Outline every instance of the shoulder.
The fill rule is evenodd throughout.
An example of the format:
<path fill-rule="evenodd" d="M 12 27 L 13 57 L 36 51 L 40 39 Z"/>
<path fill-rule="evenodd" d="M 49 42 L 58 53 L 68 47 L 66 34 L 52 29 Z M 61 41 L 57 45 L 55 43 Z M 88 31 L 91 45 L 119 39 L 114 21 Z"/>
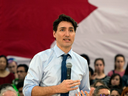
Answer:
<path fill-rule="evenodd" d="M 87 64 L 87 60 L 81 56 L 77 53 L 73 51 L 72 50 L 73 56 L 73 57 L 81 61 L 82 62 L 86 62 Z"/>
<path fill-rule="evenodd" d="M 113 71 L 109 71 L 111 72 L 108 72 L 108 76 L 111 76 L 113 73 Z"/>
<path fill-rule="evenodd" d="M 36 54 L 33 58 L 33 59 L 37 58 L 45 60 L 47 58 L 53 54 L 54 52 L 53 48 L 49 49 L 48 49 L 40 52 Z"/>

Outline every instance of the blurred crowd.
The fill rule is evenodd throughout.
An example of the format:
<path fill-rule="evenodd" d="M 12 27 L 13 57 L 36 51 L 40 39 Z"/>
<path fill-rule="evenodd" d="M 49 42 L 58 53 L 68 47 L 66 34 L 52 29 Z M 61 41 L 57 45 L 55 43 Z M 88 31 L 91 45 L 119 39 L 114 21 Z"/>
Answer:
<path fill-rule="evenodd" d="M 93 96 L 128 96 L 128 63 L 126 69 L 124 69 L 124 65 L 126 64 L 124 55 L 120 54 L 117 54 L 114 59 L 114 69 L 110 71 L 107 75 L 104 72 L 105 66 L 105 62 L 103 58 L 96 58 L 94 62 L 94 70 L 89 66 L 90 64 L 90 60 L 89 56 L 85 54 L 81 54 L 81 56 L 87 60 L 89 68 L 90 90 L 91 88 L 91 94 L 87 94 L 85 95 Z M 0 55 L 0 96 L 24 96 L 22 92 L 25 77 L 27 74 L 27 73 L 29 66 L 26 64 L 17 64 L 17 60 L 15 58 L 11 58 L 7 59 L 8 58 L 4 55 Z M 110 94 L 107 94 L 103 93 L 104 91 L 100 94 L 100 90 L 103 89 L 103 88 L 110 91 Z M 80 93 L 79 96 L 81 96 Z"/>

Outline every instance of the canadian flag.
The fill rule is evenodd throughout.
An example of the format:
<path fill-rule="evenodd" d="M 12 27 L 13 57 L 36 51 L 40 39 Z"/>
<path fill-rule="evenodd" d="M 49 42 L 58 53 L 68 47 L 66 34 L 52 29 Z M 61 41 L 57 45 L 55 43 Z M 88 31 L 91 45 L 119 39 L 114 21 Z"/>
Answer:
<path fill-rule="evenodd" d="M 13 57 L 16 58 L 19 63 L 24 62 L 29 62 L 30 59 L 37 53 L 53 46 L 55 43 L 53 36 L 52 23 L 53 25 L 54 20 L 56 20 L 60 14 L 65 14 L 70 16 L 77 22 L 79 26 L 77 30 L 76 35 L 75 41 L 73 45 L 73 50 L 79 54 L 86 53 L 84 54 L 90 55 L 89 56 L 91 60 L 91 65 L 89 66 L 93 67 L 93 63 L 95 58 L 101 57 L 104 58 L 106 64 L 105 71 L 106 73 L 114 68 L 114 56 L 119 53 L 124 54 L 125 57 L 127 62 L 128 54 L 128 5 L 127 7 L 128 1 L 126 0 L 90 0 L 1 0 L 0 3 L 0 46 L 1 44 L 0 50 L 0 54 L 3 54 L 9 57 Z M 112 68 L 109 68 L 111 64 Z"/>

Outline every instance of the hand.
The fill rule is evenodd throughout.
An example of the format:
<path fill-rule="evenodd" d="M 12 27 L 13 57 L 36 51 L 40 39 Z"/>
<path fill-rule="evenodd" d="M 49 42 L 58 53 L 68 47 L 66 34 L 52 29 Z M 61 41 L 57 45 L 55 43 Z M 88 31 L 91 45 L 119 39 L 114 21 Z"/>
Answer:
<path fill-rule="evenodd" d="M 61 93 L 66 93 L 72 90 L 75 90 L 79 88 L 74 86 L 79 85 L 80 85 L 80 80 L 65 80 L 60 84 L 58 86 L 60 94 Z"/>
<path fill-rule="evenodd" d="M 95 88 L 93 88 L 91 89 L 89 94 L 85 91 L 86 96 L 93 96 L 93 95 Z M 78 92 L 78 95 L 77 94 L 74 96 L 80 96 L 81 96 L 81 94 L 82 92 L 82 96 L 84 96 L 85 96 L 83 91 L 82 89 L 80 94 L 80 92 Z"/>

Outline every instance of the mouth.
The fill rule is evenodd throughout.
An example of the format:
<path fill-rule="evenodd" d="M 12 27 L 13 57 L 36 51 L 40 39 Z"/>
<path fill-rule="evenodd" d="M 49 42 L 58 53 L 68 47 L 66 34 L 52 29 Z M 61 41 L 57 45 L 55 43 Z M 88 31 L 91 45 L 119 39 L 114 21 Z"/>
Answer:
<path fill-rule="evenodd" d="M 62 39 L 67 42 L 71 41 L 68 37 L 67 39 Z"/>

